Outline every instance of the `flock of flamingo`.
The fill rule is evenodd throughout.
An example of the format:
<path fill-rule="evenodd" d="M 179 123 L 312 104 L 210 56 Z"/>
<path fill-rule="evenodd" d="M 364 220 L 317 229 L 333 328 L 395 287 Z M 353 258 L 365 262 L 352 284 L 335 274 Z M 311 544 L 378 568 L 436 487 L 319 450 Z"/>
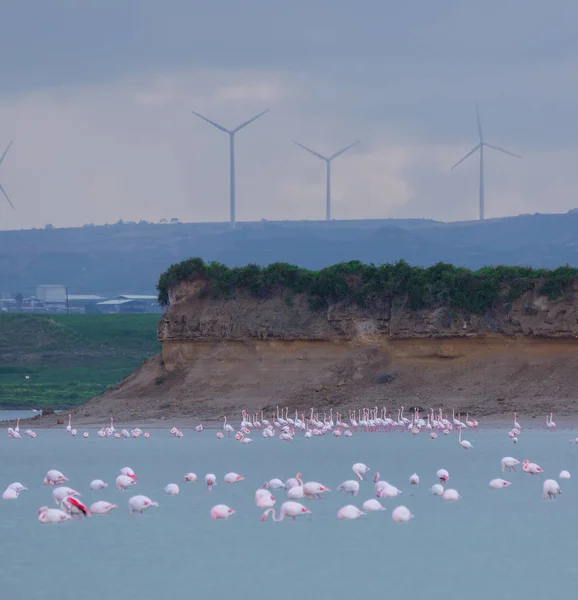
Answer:
<path fill-rule="evenodd" d="M 259 414 L 250 415 L 243 409 L 239 425 L 236 429 L 223 417 L 223 431 L 217 431 L 216 438 L 223 439 L 226 435 L 242 443 L 250 443 L 252 434 L 259 432 L 262 437 L 291 442 L 300 433 L 304 439 L 328 434 L 349 437 L 356 433 L 404 431 L 416 435 L 427 431 L 431 440 L 458 430 L 457 441 L 463 449 L 470 450 L 475 447 L 462 437 L 462 430 L 477 430 L 479 423 L 467 415 L 464 421 L 452 411 L 452 420 L 431 408 L 425 419 L 421 417 L 418 409 L 414 409 L 409 418 L 404 416 L 404 407 L 399 407 L 397 420 L 392 419 L 385 407 L 350 411 L 347 423 L 338 411 L 334 421 L 332 409 L 322 418 L 311 407 L 309 418 L 295 411 L 295 418 L 289 418 L 288 409 L 279 411 L 279 407 L 269 421 Z M 269 479 L 255 493 L 255 503 L 258 509 L 264 509 L 260 519 L 265 522 L 270 514 L 274 521 L 283 521 L 286 516 L 294 520 L 299 516 L 310 515 L 312 511 L 298 500 L 319 500 L 331 489 L 325 485 L 314 481 L 303 482 L 300 472 L 285 481 L 278 478 Z M 41 507 L 38 511 L 38 520 L 42 523 L 56 523 L 92 515 L 105 515 L 118 508 L 117 504 L 101 500 L 87 506 L 80 499 L 81 493 L 67 485 L 69 479 L 61 472 L 52 468 L 46 474 L 43 484 L 54 487 L 52 496 L 57 508 Z M 363 502 L 361 509 L 349 503 L 338 510 L 337 518 L 341 520 L 356 519 L 370 512 L 386 510 L 380 500 L 395 498 L 402 493 L 396 486 L 380 478 L 379 472 L 375 472 L 373 477 L 374 497 Z M 352 468 L 355 478 L 347 480 L 337 486 L 337 491 L 356 498 L 370 470 L 364 463 L 355 463 Z M 450 502 L 462 499 L 457 490 L 445 486 L 450 478 L 447 470 L 439 469 L 436 474 L 438 482 L 430 488 L 432 494 Z M 111 417 L 110 424 L 96 432 L 99 437 L 136 438 L 142 435 L 147 440 L 151 434 L 138 428 L 117 430 Z M 539 465 L 526 459 L 521 462 L 515 458 L 506 455 L 501 462 L 501 470 L 516 471 L 516 466 L 521 464 L 522 471 L 531 475 L 540 475 L 544 472 Z M 151 507 L 159 507 L 158 503 L 143 495 L 134 495 L 128 499 L 129 514 L 142 514 Z M 137 475 L 130 467 L 123 467 L 115 479 L 116 489 L 124 492 L 138 483 Z M 548 479 L 543 482 L 543 498 L 555 499 L 562 492 L 556 479 Z M 27 488 L 19 482 L 9 484 L 2 495 L 2 500 L 16 500 Z M 391 514 L 393 522 L 409 522 L 414 516 L 407 507 L 400 505 L 393 509 Z M 227 519 L 236 511 L 223 504 L 216 504 L 210 511 L 211 519 Z M 508 435 L 516 444 L 522 429 L 514 412 L 513 428 L 508 431 Z M 242 483 L 244 476 L 231 472 L 223 476 L 224 483 L 229 485 Z M 509 481 L 497 477 L 488 483 L 491 489 L 502 489 L 511 485 Z M 288 498 L 281 506 L 278 517 L 275 509 L 276 499 L 272 494 L 282 490 Z M 208 492 L 212 491 L 217 484 L 217 475 L 209 473 L 203 478 Z M 96 478 L 88 485 L 92 491 L 107 489 L 108 483 Z M 166 495 L 176 495 L 181 491 L 176 483 L 169 483 L 163 488 Z M 20 440 L 19 419 L 15 428 L 8 428 L 8 436 Z M 72 426 L 72 415 L 64 431 L 73 438 L 77 432 Z M 194 472 L 184 474 L 185 482 L 194 483 L 199 479 Z M 546 429 L 556 431 L 551 412 L 546 418 Z M 419 476 L 415 472 L 408 478 L 411 486 L 420 484 Z M 174 426 L 168 433 L 177 438 L 183 438 L 183 432 Z M 570 479 L 570 473 L 564 469 L 559 475 L 559 479 Z M 23 433 L 32 439 L 36 433 L 29 429 Z M 194 428 L 197 434 L 203 432 L 203 425 Z M 578 443 L 577 437 L 569 443 Z M 90 436 L 87 430 L 82 437 Z"/>

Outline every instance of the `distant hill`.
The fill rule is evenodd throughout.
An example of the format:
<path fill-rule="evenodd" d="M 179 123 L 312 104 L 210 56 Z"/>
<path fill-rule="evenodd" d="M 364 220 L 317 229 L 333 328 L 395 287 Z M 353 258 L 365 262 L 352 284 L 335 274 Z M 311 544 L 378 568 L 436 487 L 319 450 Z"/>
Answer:
<path fill-rule="evenodd" d="M 421 219 L 407 219 L 238 223 L 237 230 L 231 231 L 227 223 L 125 224 L 59 229 L 0 231 L 0 292 L 33 294 L 38 284 L 64 284 L 70 286 L 72 293 L 95 293 L 103 295 L 126 293 L 152 293 L 160 275 L 169 265 L 192 256 L 236 266 L 252 263 L 263 265 L 279 261 L 314 269 L 353 259 L 375 263 L 394 262 L 402 258 L 414 265 L 427 266 L 442 261 L 474 269 L 498 264 L 554 267 L 565 264 L 578 266 L 578 212 L 572 211 L 566 214 L 538 214 L 490 220 L 450 223 Z"/>

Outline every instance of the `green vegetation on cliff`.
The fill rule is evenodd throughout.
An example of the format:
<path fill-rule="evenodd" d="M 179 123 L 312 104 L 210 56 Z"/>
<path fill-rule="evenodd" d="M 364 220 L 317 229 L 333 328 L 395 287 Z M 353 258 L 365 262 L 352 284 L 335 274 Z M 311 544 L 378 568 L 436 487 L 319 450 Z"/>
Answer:
<path fill-rule="evenodd" d="M 438 306 L 447 306 L 470 313 L 481 314 L 497 306 L 513 302 L 525 292 L 535 288 L 552 301 L 562 296 L 578 274 L 578 268 L 566 266 L 551 270 L 501 266 L 487 267 L 474 271 L 444 263 L 439 263 L 427 268 L 415 267 L 402 260 L 393 264 L 375 265 L 354 261 L 337 264 L 319 271 L 308 270 L 284 263 L 275 263 L 265 267 L 252 264 L 238 268 L 230 268 L 217 262 L 205 263 L 201 258 L 191 258 L 173 265 L 161 275 L 157 286 L 159 302 L 164 306 L 168 305 L 170 288 L 186 280 L 203 279 L 206 283 L 201 293 L 207 297 L 218 298 L 232 298 L 238 290 L 248 290 L 254 297 L 265 298 L 274 294 L 287 294 L 286 299 L 290 304 L 292 294 L 307 294 L 313 308 L 320 308 L 334 302 L 345 301 L 354 302 L 361 306 L 377 305 L 385 301 L 399 301 L 414 310 Z"/>
<path fill-rule="evenodd" d="M 0 313 L 0 406 L 7 408 L 65 407 L 79 404 L 94 396 L 102 394 L 108 386 L 115 384 L 135 370 L 146 359 L 160 351 L 160 345 L 156 338 L 157 314 L 122 315 L 33 315 Z"/>

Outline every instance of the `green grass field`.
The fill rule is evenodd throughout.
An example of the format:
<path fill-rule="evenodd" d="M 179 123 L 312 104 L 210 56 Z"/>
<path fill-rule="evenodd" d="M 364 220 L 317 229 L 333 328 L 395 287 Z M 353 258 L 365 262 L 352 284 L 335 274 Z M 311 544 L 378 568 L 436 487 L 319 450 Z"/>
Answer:
<path fill-rule="evenodd" d="M 103 393 L 108 387 L 117 383 L 141 365 L 143 361 L 160 351 L 160 345 L 156 338 L 156 327 L 161 315 L 155 314 L 120 315 L 28 315 L 0 313 L 0 406 L 4 408 L 63 408 L 79 404 L 90 398 Z"/>

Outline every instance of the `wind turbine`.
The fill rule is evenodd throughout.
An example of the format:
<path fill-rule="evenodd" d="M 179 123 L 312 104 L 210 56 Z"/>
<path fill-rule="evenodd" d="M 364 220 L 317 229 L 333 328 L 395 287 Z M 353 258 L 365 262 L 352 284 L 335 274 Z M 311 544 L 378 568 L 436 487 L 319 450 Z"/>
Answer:
<path fill-rule="evenodd" d="M 480 154 L 480 172 L 479 195 L 479 219 L 484 221 L 485 212 L 484 189 L 484 147 L 487 146 L 487 147 L 498 151 L 521 159 L 522 157 L 497 146 L 488 143 L 484 141 L 478 105 L 476 104 L 477 123 L 479 138 L 479 143 L 450 169 L 455 169 L 460 164 L 466 160 L 470 156 L 479 150 Z"/>
<path fill-rule="evenodd" d="M 360 139 L 342 149 L 330 156 L 326 157 L 295 141 L 293 142 L 300 147 L 326 162 L 326 220 L 331 221 L 331 161 L 339 156 L 360 142 Z"/>
<path fill-rule="evenodd" d="M 269 111 L 267 109 L 254 117 L 243 123 L 234 129 L 230 130 L 219 124 L 194 111 L 192 113 L 218 129 L 228 134 L 230 138 L 230 218 L 231 226 L 234 230 L 236 221 L 235 220 L 235 154 L 234 137 L 236 133 L 250 124 Z"/>
<path fill-rule="evenodd" d="M 0 183 L 0 190 L 11 207 L 15 210 L 15 208 L 11 201 L 2 185 Z M 11 140 L 4 152 L 0 158 L 0 167 L 4 160 L 13 142 Z"/>

